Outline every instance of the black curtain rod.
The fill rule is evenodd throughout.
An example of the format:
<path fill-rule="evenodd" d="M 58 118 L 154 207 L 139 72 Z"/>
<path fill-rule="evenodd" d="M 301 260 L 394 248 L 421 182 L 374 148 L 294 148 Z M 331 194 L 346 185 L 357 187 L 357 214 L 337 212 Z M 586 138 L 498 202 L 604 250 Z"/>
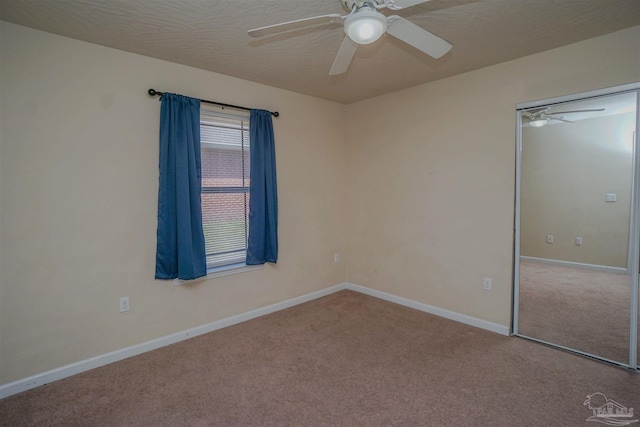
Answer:
<path fill-rule="evenodd" d="M 224 107 L 228 107 L 232 108 L 245 110 L 249 111 L 252 109 L 246 107 L 229 104 L 212 101 L 201 99 L 200 100 L 200 101 L 205 103 L 212 104 Z M 157 96 L 155 95 L 162 96 L 163 92 L 156 91 L 155 89 L 149 89 L 147 93 L 151 96 Z M 279 117 L 279 112 L 269 112 L 275 117 Z"/>

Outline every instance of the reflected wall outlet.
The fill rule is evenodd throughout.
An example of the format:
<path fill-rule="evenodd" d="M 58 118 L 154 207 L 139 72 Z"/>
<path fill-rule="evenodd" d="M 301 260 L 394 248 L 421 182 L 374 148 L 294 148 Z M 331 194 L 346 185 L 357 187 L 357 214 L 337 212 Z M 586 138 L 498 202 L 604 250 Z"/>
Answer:
<path fill-rule="evenodd" d="M 124 297 L 120 298 L 120 312 L 124 312 L 129 311 L 129 297 Z"/>
<path fill-rule="evenodd" d="M 492 286 L 492 279 L 490 278 L 484 278 L 483 281 L 483 289 L 489 291 L 491 290 Z"/>
<path fill-rule="evenodd" d="M 548 244 L 552 244 L 553 242 L 553 235 L 546 235 L 546 243 Z"/>

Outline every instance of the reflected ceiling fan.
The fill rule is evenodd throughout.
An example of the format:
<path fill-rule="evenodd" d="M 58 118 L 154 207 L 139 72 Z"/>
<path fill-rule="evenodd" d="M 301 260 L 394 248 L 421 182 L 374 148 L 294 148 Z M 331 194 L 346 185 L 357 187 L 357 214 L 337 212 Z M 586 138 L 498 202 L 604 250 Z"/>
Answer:
<path fill-rule="evenodd" d="M 430 32 L 397 15 L 387 16 L 378 11 L 382 9 L 399 10 L 423 3 L 430 0 L 339 0 L 344 9 L 349 12 L 347 15 L 331 14 L 301 19 L 263 27 L 247 31 L 251 37 L 260 37 L 313 26 L 325 25 L 343 21 L 346 35 L 330 70 L 329 75 L 337 75 L 346 72 L 359 44 L 366 44 L 373 43 L 382 36 L 385 32 L 398 39 L 435 58 L 440 58 L 453 47 L 450 43 Z"/>
<path fill-rule="evenodd" d="M 546 125 L 551 121 L 558 121 L 570 123 L 574 123 L 574 121 L 568 120 L 561 116 L 566 114 L 581 113 L 596 112 L 605 111 L 605 108 L 593 109 L 586 109 L 565 111 L 551 112 L 549 106 L 543 109 L 535 111 L 527 111 L 523 114 L 529 119 L 528 121 L 529 125 L 535 127 L 542 127 Z"/>

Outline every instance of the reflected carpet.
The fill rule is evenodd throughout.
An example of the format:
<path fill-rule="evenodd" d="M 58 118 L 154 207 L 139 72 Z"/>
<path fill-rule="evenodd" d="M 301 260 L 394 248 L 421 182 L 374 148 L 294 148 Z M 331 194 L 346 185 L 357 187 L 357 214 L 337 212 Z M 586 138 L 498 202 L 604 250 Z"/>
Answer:
<path fill-rule="evenodd" d="M 640 375 L 518 338 L 503 336 L 351 291 L 342 291 L 335 294 L 86 372 L 0 401 L 0 426 L 390 426 L 517 426 L 584 425 L 594 411 L 583 405 L 588 395 L 599 392 L 627 407 L 640 408 Z"/>

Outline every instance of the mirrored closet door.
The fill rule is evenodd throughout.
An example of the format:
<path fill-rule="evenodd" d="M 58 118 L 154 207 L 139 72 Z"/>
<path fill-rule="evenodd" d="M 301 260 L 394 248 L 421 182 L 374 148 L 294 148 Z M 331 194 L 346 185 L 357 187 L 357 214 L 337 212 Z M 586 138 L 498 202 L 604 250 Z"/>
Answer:
<path fill-rule="evenodd" d="M 514 334 L 624 366 L 637 367 L 638 341 L 638 208 L 638 186 L 636 135 L 639 85 L 628 85 L 624 87 L 518 105 L 518 132 L 513 330 Z"/>

